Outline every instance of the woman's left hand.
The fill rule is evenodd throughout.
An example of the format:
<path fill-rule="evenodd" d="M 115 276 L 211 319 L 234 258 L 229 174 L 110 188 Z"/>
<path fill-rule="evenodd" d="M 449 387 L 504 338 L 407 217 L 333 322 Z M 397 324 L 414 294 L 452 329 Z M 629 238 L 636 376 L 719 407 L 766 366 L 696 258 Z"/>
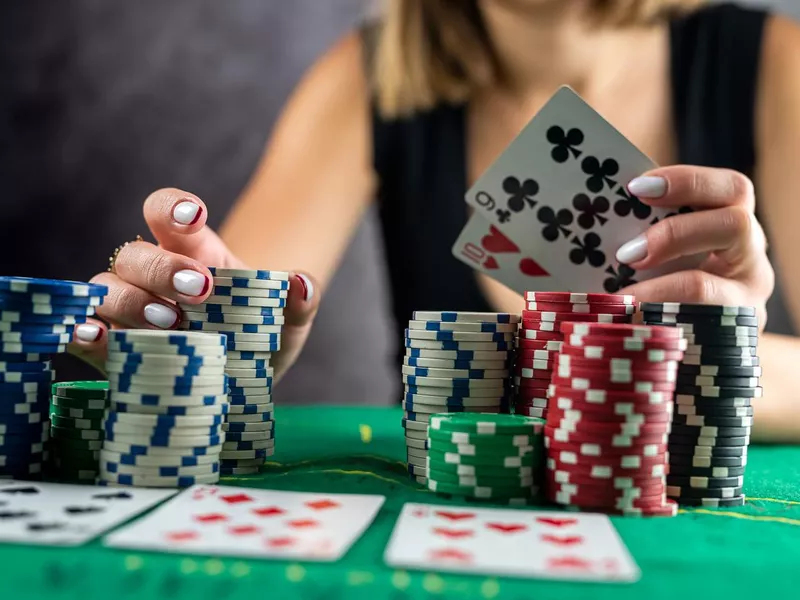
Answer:
<path fill-rule="evenodd" d="M 655 169 L 629 183 L 628 190 L 643 202 L 652 206 L 672 208 L 691 207 L 695 212 L 678 214 L 658 222 L 641 235 L 620 247 L 616 256 L 617 260 L 637 270 L 651 269 L 678 258 L 707 253 L 707 257 L 697 269 L 680 271 L 629 286 L 621 293 L 632 294 L 641 302 L 675 302 L 756 306 L 761 329 L 766 322 L 766 302 L 774 289 L 774 271 L 767 257 L 765 233 L 755 216 L 755 195 L 753 183 L 745 175 L 731 170 L 680 165 Z"/>

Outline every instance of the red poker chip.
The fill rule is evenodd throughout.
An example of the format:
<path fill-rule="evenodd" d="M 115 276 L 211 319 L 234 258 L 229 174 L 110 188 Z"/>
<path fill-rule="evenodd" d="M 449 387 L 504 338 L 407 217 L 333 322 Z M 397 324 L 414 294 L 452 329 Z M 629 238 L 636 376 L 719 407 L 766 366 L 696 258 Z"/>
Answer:
<path fill-rule="evenodd" d="M 596 293 L 580 293 L 549 291 L 545 292 L 535 291 L 526 291 L 524 295 L 526 301 L 557 302 L 571 303 L 575 304 L 582 303 L 611 304 L 616 304 L 635 305 L 635 297 L 631 295 Z"/>
<path fill-rule="evenodd" d="M 549 348 L 530 349 L 532 348 L 518 348 L 515 354 L 516 362 L 534 360 L 555 363 L 557 360 L 561 343 L 560 341 L 534 341 L 541 345 L 549 345 Z M 553 347 L 558 345 L 558 349 Z"/>
<path fill-rule="evenodd" d="M 523 379 L 532 379 L 536 378 L 541 379 L 547 379 L 549 380 L 552 375 L 553 371 L 549 369 L 534 369 L 522 367 L 515 369 L 515 375 Z"/>
<path fill-rule="evenodd" d="M 532 394 L 518 394 L 516 397 L 516 406 L 527 406 L 541 408 L 548 408 L 549 398 L 539 396 L 538 397 Z"/>
<path fill-rule="evenodd" d="M 518 341 L 518 348 L 527 349 L 544 349 L 558 351 L 560 346 L 557 347 L 552 344 L 543 344 L 543 342 L 556 342 L 561 344 L 563 340 L 563 336 L 561 333 L 545 331 L 534 331 L 528 330 L 525 334 L 521 329 Z"/>
<path fill-rule="evenodd" d="M 540 332 L 545 332 L 556 333 L 563 336 L 560 331 L 560 322 L 538 321 L 524 321 L 518 332 L 520 339 L 536 339 L 536 335 Z"/>
<path fill-rule="evenodd" d="M 631 473 L 627 475 L 616 475 L 613 477 L 598 477 L 577 472 L 567 469 L 557 469 L 547 466 L 547 475 L 554 481 L 558 483 L 569 483 L 579 485 L 593 485 L 602 486 L 612 489 L 621 490 L 633 487 L 645 487 L 661 483 L 665 488 L 666 484 L 666 475 L 649 475 L 637 473 Z"/>
<path fill-rule="evenodd" d="M 649 445 L 662 445 L 666 448 L 669 438 L 669 433 L 635 435 L 605 434 L 601 432 L 586 432 L 580 431 L 574 432 L 569 429 L 561 429 L 548 426 L 545 430 L 545 435 L 555 441 L 588 444 L 596 444 L 602 447 L 621 448 L 638 448 Z M 550 416 L 549 421 L 554 417 Z"/>
<path fill-rule="evenodd" d="M 646 456 L 625 454 L 621 455 L 591 456 L 584 455 L 578 450 L 549 449 L 550 451 L 548 460 L 556 459 L 558 464 L 577 467 L 581 465 L 590 465 L 596 468 L 603 468 L 612 469 L 621 474 L 633 474 L 641 472 L 650 472 L 654 469 L 667 467 L 668 453 L 654 456 Z M 576 460 L 579 464 L 574 464 Z"/>
<path fill-rule="evenodd" d="M 561 328 L 564 333 L 584 336 L 589 335 L 596 335 L 608 337 L 635 337 L 643 339 L 677 339 L 683 337 L 683 333 L 679 328 L 633 324 L 595 323 L 586 323 L 573 322 Z"/>
<path fill-rule="evenodd" d="M 535 322 L 539 321 L 559 323 L 603 323 L 607 324 L 622 323 L 631 323 L 631 315 L 627 314 L 591 313 L 560 313 L 547 311 L 529 310 L 522 310 L 522 316 L 523 324 L 526 320 Z"/>
<path fill-rule="evenodd" d="M 678 513 L 678 504 L 668 499 L 662 506 L 654 507 L 649 507 L 645 509 L 615 509 L 591 506 L 575 506 L 582 511 L 591 512 L 603 512 L 610 515 L 633 517 L 675 517 Z"/>
<path fill-rule="evenodd" d="M 516 361 L 514 368 L 515 373 L 518 374 L 523 369 L 530 369 L 547 371 L 552 373 L 556 366 L 556 363 L 549 361 L 536 360 L 529 359 L 527 360 L 520 360 Z"/>
<path fill-rule="evenodd" d="M 656 463 L 668 464 L 667 444 L 646 444 L 637 448 L 602 446 L 599 453 L 594 453 L 595 449 L 590 450 L 585 446 L 595 444 L 583 442 L 562 442 L 545 435 L 545 446 L 552 453 L 565 452 L 573 452 L 580 456 L 592 456 L 592 464 L 604 464 L 593 459 L 596 458 L 601 460 L 616 459 L 625 456 L 636 457 L 641 460 Z M 557 460 L 568 463 L 570 462 L 556 456 Z M 588 455 L 586 450 L 591 451 Z"/>
<path fill-rule="evenodd" d="M 668 383 L 675 387 L 677 380 L 677 370 L 670 371 L 665 369 L 661 370 L 637 370 L 633 372 L 616 371 L 609 369 L 590 369 L 560 364 L 554 373 L 563 378 L 577 378 L 588 379 L 593 384 L 614 383 L 627 384 L 652 382 L 653 383 Z"/>
<path fill-rule="evenodd" d="M 653 391 L 674 392 L 676 384 L 668 382 L 656 382 L 648 381 L 625 383 L 615 383 L 602 378 L 568 377 L 561 377 L 556 373 L 554 373 L 551 380 L 554 385 L 562 386 L 580 390 L 597 390 L 631 392 L 640 393 Z"/>
<path fill-rule="evenodd" d="M 587 369 L 593 369 L 610 372 L 636 373 L 640 371 L 646 373 L 654 372 L 673 371 L 677 372 L 679 361 L 675 360 L 656 362 L 626 358 L 588 358 L 581 355 L 575 356 L 564 353 L 559 353 L 556 363 L 559 367 L 563 367 Z"/>
<path fill-rule="evenodd" d="M 556 472 L 564 472 L 576 477 L 611 481 L 615 478 L 634 479 L 646 479 L 658 477 L 665 477 L 669 472 L 669 466 L 664 464 L 655 464 L 635 469 L 626 469 L 618 466 L 606 467 L 599 467 L 593 464 L 568 464 L 551 457 L 546 460 L 548 470 Z"/>
<path fill-rule="evenodd" d="M 668 421 L 672 419 L 674 409 L 671 403 L 652 404 L 634 403 L 617 400 L 610 400 L 600 403 L 567 397 L 559 393 L 552 393 L 547 392 L 550 402 L 550 406 L 559 411 L 569 412 L 571 416 L 583 416 L 597 420 L 614 420 L 627 417 L 629 422 L 643 419 L 648 421 L 657 422 Z"/>
<path fill-rule="evenodd" d="M 616 493 L 606 494 L 580 490 L 575 494 L 572 486 L 554 486 L 546 485 L 546 496 L 549 500 L 558 504 L 568 504 L 572 506 L 583 506 L 590 504 L 601 507 L 606 507 L 620 510 L 625 509 L 638 509 L 643 510 L 661 507 L 667 500 L 665 495 L 654 490 L 643 490 L 640 495 L 634 492 Z"/>
<path fill-rule="evenodd" d="M 636 311 L 635 305 L 613 304 L 581 303 L 575 304 L 567 302 L 528 301 L 525 308 L 530 311 L 543 312 L 553 312 L 566 315 L 573 314 L 606 314 L 633 315 Z"/>
<path fill-rule="evenodd" d="M 672 413 L 667 412 L 659 414 L 654 413 L 618 414 L 609 411 L 605 413 L 601 412 L 593 412 L 584 410 L 566 409 L 559 405 L 556 399 L 549 399 L 548 409 L 552 415 L 553 425 L 558 421 L 562 420 L 570 422 L 577 418 L 586 420 L 592 423 L 607 423 L 611 425 L 626 425 L 632 427 L 642 424 L 653 425 L 667 425 L 671 423 L 673 417 Z"/>
<path fill-rule="evenodd" d="M 590 390 L 576 389 L 570 386 L 553 384 L 548 391 L 548 397 L 556 396 L 587 403 L 593 406 L 600 406 L 604 404 L 625 403 L 637 404 L 637 412 L 641 403 L 643 411 L 650 406 L 657 408 L 671 407 L 674 395 L 672 391 L 666 392 L 662 391 L 648 392 L 634 392 L 614 390 Z"/>
<path fill-rule="evenodd" d="M 531 417 L 546 419 L 547 413 L 546 409 L 542 409 L 520 408 L 522 409 L 515 410 L 514 414 Z"/>
<path fill-rule="evenodd" d="M 583 358 L 590 360 L 602 360 L 621 359 L 652 364 L 658 364 L 665 361 L 681 361 L 684 357 L 684 352 L 680 350 L 666 350 L 662 348 L 637 348 L 632 346 L 628 350 L 618 343 L 606 344 L 598 344 L 574 345 L 563 342 L 559 353 L 567 356 Z"/>
<path fill-rule="evenodd" d="M 609 481 L 578 483 L 564 482 L 558 481 L 552 471 L 547 470 L 544 476 L 547 488 L 565 492 L 570 495 L 593 496 L 600 498 L 614 498 L 625 497 L 635 499 L 656 496 L 666 496 L 666 484 L 664 480 L 655 479 L 638 485 L 620 489 L 613 487 Z"/>
<path fill-rule="evenodd" d="M 565 345 L 581 348 L 590 347 L 600 347 L 610 351 L 624 350 L 630 352 L 638 351 L 642 352 L 655 349 L 676 352 L 684 352 L 688 346 L 688 342 L 684 339 L 644 339 L 633 336 L 628 337 L 616 336 L 581 335 L 573 333 L 568 335 L 563 333 Z"/>
<path fill-rule="evenodd" d="M 573 431 L 588 435 L 598 434 L 604 436 L 618 435 L 623 436 L 635 436 L 668 435 L 670 431 L 670 422 L 666 421 L 658 423 L 647 422 L 643 424 L 633 423 L 616 423 L 581 419 L 580 422 L 565 418 L 554 411 L 554 416 L 548 421 L 548 426 L 564 431 Z"/>

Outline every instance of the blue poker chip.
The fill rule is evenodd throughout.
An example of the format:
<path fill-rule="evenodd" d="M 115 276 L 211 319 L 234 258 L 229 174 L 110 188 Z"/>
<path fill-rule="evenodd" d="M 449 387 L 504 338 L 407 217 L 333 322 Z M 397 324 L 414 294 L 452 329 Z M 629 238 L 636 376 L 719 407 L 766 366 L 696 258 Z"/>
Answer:
<path fill-rule="evenodd" d="M 115 447 L 124 448 L 125 450 L 124 454 L 135 456 L 163 456 L 160 453 L 160 448 L 153 450 L 154 445 L 150 444 L 130 443 L 126 441 L 118 442 L 120 441 L 106 440 L 110 442 L 113 441 Z M 183 457 L 202 456 L 209 456 L 210 444 L 205 444 L 200 446 L 179 447 L 176 453 Z M 217 454 L 220 449 L 210 449 Z M 222 443 L 219 442 L 214 446 Z"/>
<path fill-rule="evenodd" d="M 38 315 L 49 316 L 79 316 L 86 317 L 94 314 L 96 310 L 96 306 L 88 305 L 83 306 L 77 305 L 46 303 L 36 303 L 0 296 L 0 310 L 19 313 L 21 320 L 25 321 L 27 316 L 34 316 Z"/>
<path fill-rule="evenodd" d="M 404 331 L 405 335 L 405 339 L 412 339 L 412 332 L 419 332 L 418 334 L 426 337 L 413 338 L 429 341 L 462 341 L 467 342 L 470 340 L 458 340 L 459 337 L 466 336 L 482 336 L 482 339 L 476 339 L 471 341 L 485 343 L 492 342 L 508 342 L 509 338 L 513 338 L 513 334 L 508 332 L 468 332 L 444 330 L 430 330 L 423 332 L 423 330 L 413 330 L 406 328 Z"/>
<path fill-rule="evenodd" d="M 241 406 L 263 404 L 272 402 L 271 395 L 271 390 L 267 389 L 264 394 L 254 396 L 250 395 L 228 394 L 228 401 L 230 405 Z"/>
<path fill-rule="evenodd" d="M 236 451 L 254 451 L 264 449 L 259 447 L 264 444 L 258 441 L 231 441 L 230 444 L 223 452 Z M 227 443 L 230 440 L 226 440 Z"/>
<path fill-rule="evenodd" d="M 117 435 L 140 436 L 159 438 L 168 438 L 172 436 L 182 435 L 186 427 L 182 425 L 160 423 L 156 425 L 136 427 L 135 431 L 131 428 L 114 421 L 109 423 L 108 421 L 103 423 L 103 430 L 107 436 L 115 434 Z M 192 427 L 193 430 L 203 431 L 191 435 L 214 437 L 219 437 L 223 431 L 220 424 L 215 425 Z"/>
<path fill-rule="evenodd" d="M 83 297 L 57 296 L 46 294 L 31 294 L 0 291 L 0 301 L 7 301 L 13 303 L 54 306 L 88 307 L 101 305 L 103 300 L 103 296 L 95 297 Z"/>
<path fill-rule="evenodd" d="M 270 313 L 265 314 L 263 312 L 260 316 L 254 315 L 248 315 L 248 320 L 254 320 L 258 318 L 256 325 L 282 325 L 284 321 L 284 317 L 282 315 L 277 315 Z M 193 324 L 200 324 L 205 322 L 212 323 L 226 323 L 226 315 L 220 312 L 214 312 L 198 311 L 201 312 L 206 312 L 207 321 L 190 321 L 190 329 L 194 329 Z M 203 305 L 199 305 L 198 308 L 202 309 Z"/>
<path fill-rule="evenodd" d="M 146 406 L 161 406 L 165 404 L 161 399 L 162 395 L 170 395 L 168 394 L 138 393 L 129 393 L 125 396 L 131 399 L 136 399 L 139 404 Z M 219 396 L 225 394 L 203 394 L 205 395 L 192 396 L 192 406 L 206 406 L 219 404 Z M 115 399 L 116 404 L 121 402 Z"/>
<path fill-rule="evenodd" d="M 86 315 L 52 315 L 32 314 L 28 312 L 23 312 L 4 310 L 0 310 L 0 322 L 7 324 L 25 324 L 42 326 L 49 325 L 78 325 L 86 322 Z"/>
<path fill-rule="evenodd" d="M 14 403 L 10 400 L 0 403 L 0 422 L 3 422 L 7 416 L 27 415 L 34 413 L 39 414 L 43 416 L 47 411 L 49 407 L 49 399 L 45 396 L 35 402 L 18 402 Z"/>
<path fill-rule="evenodd" d="M 0 343 L 25 343 L 30 342 L 40 344 L 65 344 L 71 342 L 71 334 L 67 333 L 53 334 L 49 334 L 25 332 L 0 332 Z"/>
<path fill-rule="evenodd" d="M 239 406 L 243 406 L 242 412 L 238 412 L 235 414 L 244 414 L 248 415 L 259 414 L 260 411 L 258 407 L 261 405 L 255 404 L 246 404 L 242 405 L 236 405 Z"/>
<path fill-rule="evenodd" d="M 227 423 L 226 425 L 228 433 L 241 433 L 248 432 L 248 425 L 251 425 L 253 423 Z M 266 422 L 272 420 L 272 413 L 262 413 L 266 418 L 262 419 L 261 422 Z"/>
<path fill-rule="evenodd" d="M 457 351 L 462 347 L 468 347 L 475 344 L 482 344 L 482 347 L 489 348 L 489 351 L 493 350 L 500 351 L 509 351 L 515 348 L 514 342 L 474 342 L 452 341 L 422 340 L 410 339 L 404 336 L 404 344 L 406 348 L 412 348 L 412 344 L 421 342 L 424 343 L 431 342 L 437 346 L 430 349 L 442 350 Z"/>
<path fill-rule="evenodd" d="M 196 362 L 188 365 L 173 367 L 181 370 L 181 374 L 161 373 L 153 373 L 152 370 L 145 366 L 140 362 L 125 362 L 118 367 L 116 362 L 112 373 L 120 378 L 128 378 L 135 375 L 142 375 L 147 374 L 156 377 L 166 377 L 173 375 L 178 383 L 182 380 L 186 380 L 190 382 L 192 377 L 203 376 L 204 370 L 210 368 L 204 364 Z"/>
<path fill-rule="evenodd" d="M 463 388 L 433 388 L 438 391 L 447 392 L 447 395 L 442 395 L 442 399 L 451 398 L 455 399 L 460 398 L 470 398 L 475 399 L 483 397 L 474 395 L 475 389 Z M 405 385 L 405 395 L 428 395 L 426 392 L 430 389 L 424 386 L 412 385 Z M 509 395 L 513 388 L 509 385 L 504 387 L 505 395 Z M 488 396 L 487 401 L 497 396 Z"/>
<path fill-rule="evenodd" d="M 229 311 L 232 305 L 224 304 L 203 303 L 205 304 L 195 305 L 194 308 L 198 309 L 198 312 L 213 313 L 225 313 Z M 283 315 L 284 307 L 249 307 L 253 312 L 253 314 L 257 314 L 261 316 L 268 316 Z"/>
<path fill-rule="evenodd" d="M 228 432 L 226 435 L 226 442 L 232 442 L 255 441 L 248 438 L 248 436 L 252 436 L 256 432 L 260 441 L 274 439 L 275 435 L 275 430 L 274 429 L 254 432 Z"/>
<path fill-rule="evenodd" d="M 10 276 L 0 276 L 0 290 L 23 293 L 43 293 L 61 296 L 71 296 L 75 297 L 86 296 L 105 296 L 108 292 L 107 286 L 92 283 L 64 280 L 46 279 Z"/>
<path fill-rule="evenodd" d="M 234 332 L 226 332 L 228 346 L 231 342 L 240 341 L 252 343 L 252 339 L 247 339 L 254 334 L 245 334 Z M 258 333 L 259 339 L 259 343 L 279 343 L 281 339 L 281 333 Z M 238 340 L 236 338 L 244 338 Z"/>
<path fill-rule="evenodd" d="M 187 416 L 197 414 L 198 406 L 163 406 L 163 412 L 157 414 L 168 416 Z M 116 412 L 123 413 L 137 413 L 141 414 L 140 405 L 114 401 L 113 408 Z M 219 414 L 224 415 L 229 414 L 230 406 L 226 403 L 224 404 L 219 404 Z"/>
<path fill-rule="evenodd" d="M 182 456 L 178 455 L 174 457 L 165 457 L 169 460 L 179 462 L 179 465 L 173 465 L 178 468 L 183 467 L 189 467 L 213 464 L 219 466 L 219 462 L 209 463 L 206 461 L 200 461 L 197 456 Z M 140 467 L 141 466 L 145 466 L 145 468 L 151 468 L 148 466 L 142 465 L 138 459 L 143 454 L 137 454 L 119 453 L 119 457 L 116 464 L 120 465 Z M 109 461 L 103 461 L 104 463 Z"/>
<path fill-rule="evenodd" d="M 31 324 L 24 322 L 12 323 L 0 321 L 0 332 L 5 334 L 10 333 L 42 334 L 47 335 L 69 334 L 70 335 L 74 332 L 75 325 L 70 324 L 52 323 L 37 323 Z"/>
<path fill-rule="evenodd" d="M 220 346 L 225 344 L 226 337 L 224 333 L 217 332 L 213 333 L 208 332 L 204 335 L 193 333 L 183 333 L 177 332 L 173 334 L 169 334 L 165 332 L 152 332 L 148 334 L 138 330 L 133 331 L 115 330 L 110 335 L 110 341 L 117 343 L 123 343 L 176 346 L 182 347 L 203 348 L 211 346 Z M 163 335 L 156 335 L 156 333 L 163 333 Z"/>
<path fill-rule="evenodd" d="M 5 399 L 7 395 L 18 394 L 37 394 L 43 390 L 46 390 L 48 394 L 52 383 L 49 379 L 48 381 L 34 382 L 10 383 L 0 383 L 0 394 Z"/>
<path fill-rule="evenodd" d="M 156 467 L 140 467 L 149 471 L 147 476 L 166 477 L 184 477 L 181 473 L 182 466 L 160 466 Z M 116 474 L 120 476 L 124 475 L 119 472 L 119 466 L 132 466 L 139 467 L 139 465 L 126 465 L 125 463 L 103 460 L 100 464 L 107 472 Z M 220 466 L 218 462 L 215 462 L 196 466 L 207 467 L 208 473 L 219 473 Z M 157 472 L 149 472 L 152 470 Z"/>
<path fill-rule="evenodd" d="M 269 298 L 273 299 L 284 298 L 286 297 L 286 290 L 288 288 L 276 289 L 259 289 L 258 291 L 259 295 L 256 297 L 263 298 Z M 244 297 L 247 298 L 250 297 L 245 295 L 239 296 L 235 296 L 231 293 L 233 289 L 242 289 L 235 286 L 230 286 L 214 285 L 212 295 L 217 296 L 226 296 L 236 298 Z"/>
<path fill-rule="evenodd" d="M 479 358 L 488 351 L 462 350 L 456 350 L 448 350 L 453 355 L 452 358 L 447 358 L 447 360 L 459 360 L 463 361 L 486 360 L 488 359 Z M 430 351 L 429 349 L 415 348 L 408 348 L 408 340 L 405 340 L 407 350 L 406 351 L 406 357 L 411 358 L 429 358 L 425 353 Z M 500 353 L 505 352 L 499 350 L 496 352 Z"/>
<path fill-rule="evenodd" d="M 53 377 L 51 370 L 34 372 L 28 371 L 22 372 L 4 371 L 0 371 L 0 383 L 44 382 L 52 383 Z"/>
<path fill-rule="evenodd" d="M 257 346 L 258 348 L 258 352 L 277 352 L 282 347 L 280 342 L 271 343 L 251 342 L 238 342 L 233 340 L 228 342 L 226 346 L 227 350 L 232 351 L 240 350 L 241 347 L 250 348 Z"/>
<path fill-rule="evenodd" d="M 40 448 L 30 452 L 21 452 L 17 454 L 9 455 L 0 455 L 0 471 L 4 471 L 10 469 L 17 469 L 31 463 L 42 463 L 46 460 L 47 454 L 45 451 Z"/>
<path fill-rule="evenodd" d="M 176 415 L 147 415 L 147 420 L 154 422 L 153 428 L 157 429 L 161 428 L 166 429 L 179 428 L 188 426 L 194 429 L 199 426 L 193 425 L 187 425 L 184 419 L 176 418 Z M 122 422 L 126 423 L 137 417 L 123 416 L 121 419 L 117 411 L 108 411 L 105 420 L 105 425 Z M 224 422 L 224 415 L 202 415 L 202 421 L 212 421 L 207 425 L 212 428 L 218 426 Z"/>
<path fill-rule="evenodd" d="M 17 361 L 7 362 L 0 362 L 0 372 L 5 373 L 18 372 L 16 373 L 39 372 L 49 371 L 51 368 L 51 364 L 49 360 L 44 361 L 19 362 Z"/>
<path fill-rule="evenodd" d="M 246 324 L 224 323 L 227 328 L 224 332 L 228 337 L 233 333 L 263 333 L 258 329 L 261 327 L 280 327 L 283 325 L 261 324 Z M 207 327 L 208 323 L 212 323 L 212 321 L 205 322 L 201 321 L 183 321 L 181 325 L 181 329 L 185 329 L 191 331 L 198 331 L 215 332 L 218 330 L 212 330 Z"/>
<path fill-rule="evenodd" d="M 231 277 L 255 279 L 268 280 L 279 280 L 284 281 L 288 280 L 289 273 L 281 271 L 261 270 L 250 270 L 230 269 L 212 266 L 208 268 L 213 276 L 226 277 Z"/>
<path fill-rule="evenodd" d="M 18 353 L 47 354 L 53 354 L 62 353 L 66 351 L 67 344 L 45 344 L 23 343 L 0 343 L 0 352 L 5 354 Z"/>
<path fill-rule="evenodd" d="M 153 435 L 151 436 L 138 434 L 124 433 L 117 433 L 105 431 L 105 441 L 114 442 L 121 438 L 120 442 L 127 443 L 126 440 L 132 438 L 137 438 L 137 442 L 143 446 L 160 447 L 173 447 L 176 441 L 174 437 L 163 435 Z M 223 437 L 211 435 L 202 441 L 205 446 L 211 446 L 220 444 L 225 441 Z M 183 445 L 179 449 L 184 450 Z"/>

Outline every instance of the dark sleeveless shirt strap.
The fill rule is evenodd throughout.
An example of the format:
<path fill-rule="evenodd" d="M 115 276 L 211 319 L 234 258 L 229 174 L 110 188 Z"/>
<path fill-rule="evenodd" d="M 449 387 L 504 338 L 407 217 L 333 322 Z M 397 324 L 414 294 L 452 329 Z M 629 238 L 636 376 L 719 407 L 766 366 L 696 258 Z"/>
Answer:
<path fill-rule="evenodd" d="M 730 168 L 751 175 L 755 164 L 755 108 L 764 24 L 767 16 L 766 11 L 746 9 L 726 3 L 700 10 L 672 23 L 671 30 L 671 56 L 674 114 L 678 143 L 678 158 L 681 163 Z"/>

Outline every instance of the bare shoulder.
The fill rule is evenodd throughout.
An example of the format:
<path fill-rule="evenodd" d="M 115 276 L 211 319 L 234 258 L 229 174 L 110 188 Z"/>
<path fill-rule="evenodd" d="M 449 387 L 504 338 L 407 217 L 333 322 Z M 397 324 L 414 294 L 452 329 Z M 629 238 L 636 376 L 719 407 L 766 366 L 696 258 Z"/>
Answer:
<path fill-rule="evenodd" d="M 800 23 L 787 17 L 775 15 L 769 18 L 765 30 L 762 50 L 760 96 L 761 104 L 767 107 L 785 109 L 800 113 L 800 43 Z"/>

